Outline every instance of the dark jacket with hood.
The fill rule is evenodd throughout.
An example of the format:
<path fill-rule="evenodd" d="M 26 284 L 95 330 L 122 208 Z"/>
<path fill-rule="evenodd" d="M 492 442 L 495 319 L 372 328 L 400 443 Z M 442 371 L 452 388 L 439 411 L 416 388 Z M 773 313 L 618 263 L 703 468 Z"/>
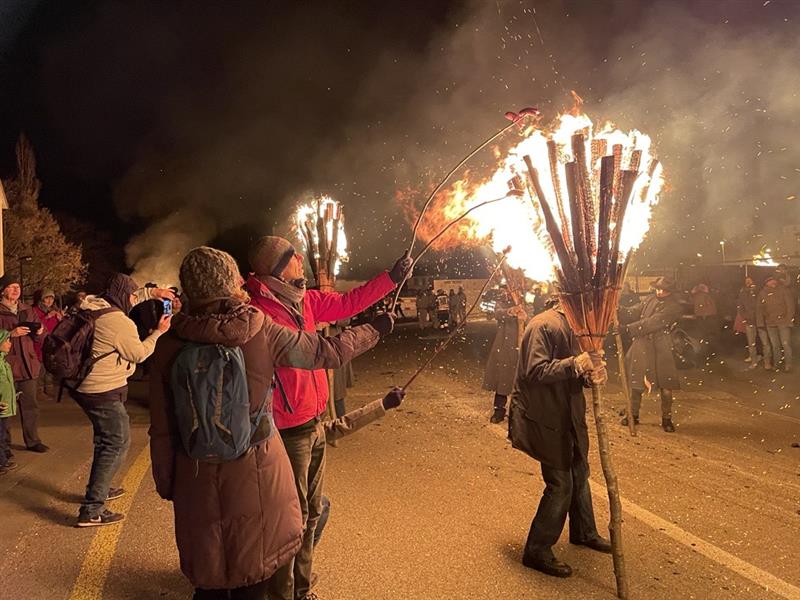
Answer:
<path fill-rule="evenodd" d="M 576 338 L 570 329 L 564 314 L 555 309 L 549 309 L 530 320 L 523 334 L 516 377 L 511 399 L 509 418 L 509 437 L 513 446 L 544 464 L 557 469 L 570 470 L 576 451 L 584 461 L 588 460 L 588 432 L 585 418 L 586 406 L 583 390 L 586 384 L 585 378 L 577 373 L 573 360 L 581 352 Z"/>
<path fill-rule="evenodd" d="M 12 338 L 12 349 L 6 357 L 6 361 L 11 366 L 15 382 L 39 378 L 41 370 L 41 363 L 36 352 L 35 343 L 44 337 L 36 335 L 41 323 L 36 313 L 32 307 L 21 302 L 18 303 L 16 313 L 0 301 L 0 328 L 11 332 L 23 322 L 33 322 L 39 325 L 28 335 Z"/>
<path fill-rule="evenodd" d="M 673 354 L 671 331 L 680 318 L 683 311 L 674 294 L 662 298 L 652 295 L 641 303 L 626 309 L 620 308 L 620 322 L 627 325 L 627 332 L 633 340 L 627 354 L 629 383 L 633 390 L 642 391 L 648 388 L 645 379 L 652 387 L 670 390 L 680 389 L 680 378 Z"/>
<path fill-rule="evenodd" d="M 169 383 L 173 362 L 185 341 L 240 347 L 245 359 L 251 413 L 259 411 L 272 383 L 275 366 L 309 369 L 335 368 L 374 346 L 380 337 L 372 325 L 362 325 L 343 332 L 339 337 L 327 339 L 315 334 L 281 327 L 259 310 L 232 299 L 191 307 L 191 315 L 183 311 L 173 318 L 171 330 L 159 340 L 154 356 L 150 383 L 151 447 L 152 467 L 157 491 L 162 498 L 172 500 L 175 513 L 175 532 L 182 571 L 196 588 L 230 589 L 253 584 L 269 578 L 299 550 L 303 533 L 301 513 L 292 469 L 280 437 L 263 418 L 262 439 L 236 460 L 218 464 L 191 460 L 182 447 L 174 418 L 173 400 Z"/>

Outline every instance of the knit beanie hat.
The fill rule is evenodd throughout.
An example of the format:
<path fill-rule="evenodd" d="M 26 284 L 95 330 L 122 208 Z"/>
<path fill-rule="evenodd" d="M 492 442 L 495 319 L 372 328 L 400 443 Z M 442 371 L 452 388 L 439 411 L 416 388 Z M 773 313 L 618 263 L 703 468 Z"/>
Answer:
<path fill-rule="evenodd" d="M 6 272 L 0 279 L 0 294 L 8 287 L 14 283 L 18 283 L 19 285 L 21 279 L 18 274 L 11 272 Z"/>
<path fill-rule="evenodd" d="M 41 295 L 41 299 L 48 298 L 46 297 L 51 297 L 55 298 L 56 295 L 54 291 L 49 289 L 46 289 L 42 291 Z"/>
<path fill-rule="evenodd" d="M 275 236 L 264 236 L 255 242 L 251 248 L 248 255 L 249 263 L 252 270 L 259 276 L 279 276 L 296 253 L 296 250 L 290 242 L 284 238 Z"/>
<path fill-rule="evenodd" d="M 233 297 L 237 295 L 242 285 L 242 278 L 238 267 L 233 257 L 224 251 L 205 246 L 201 246 L 193 249 L 185 256 L 180 267 L 179 275 L 182 289 L 189 299 L 195 301 L 200 300 Z"/>

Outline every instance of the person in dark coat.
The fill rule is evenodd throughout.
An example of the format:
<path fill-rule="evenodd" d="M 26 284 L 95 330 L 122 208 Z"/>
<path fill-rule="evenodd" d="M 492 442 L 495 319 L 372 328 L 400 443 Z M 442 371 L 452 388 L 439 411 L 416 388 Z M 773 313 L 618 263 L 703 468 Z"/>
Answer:
<path fill-rule="evenodd" d="M 756 321 L 764 352 L 764 368 L 770 371 L 773 367 L 779 370 L 778 364 L 783 353 L 784 368 L 785 372 L 791 372 L 792 364 L 791 330 L 793 326 L 796 305 L 792 291 L 784 284 L 779 272 L 774 276 L 768 277 L 763 288 L 757 297 L 756 314 Z"/>
<path fill-rule="evenodd" d="M 681 307 L 674 295 L 676 285 L 671 277 L 659 277 L 654 284 L 656 292 L 641 303 L 629 308 L 620 308 L 619 321 L 623 330 L 632 340 L 632 344 L 627 354 L 629 384 L 631 388 L 632 411 L 634 420 L 638 425 L 642 398 L 645 389 L 658 388 L 660 392 L 662 416 L 662 428 L 667 432 L 674 432 L 675 428 L 671 418 L 671 413 L 673 400 L 672 391 L 680 388 L 679 376 L 672 350 L 671 330 L 678 321 L 682 313 Z M 626 415 L 621 424 L 627 426 L 630 415 Z"/>
<path fill-rule="evenodd" d="M 521 323 L 525 322 L 524 309 L 514 305 L 508 293 L 497 299 L 493 315 L 497 322 L 497 330 L 486 364 L 483 382 L 483 389 L 494 393 L 493 412 L 490 418 L 490 423 L 500 423 L 506 418 L 506 410 L 507 398 L 512 392 L 516 371 L 519 349 Z"/>
<path fill-rule="evenodd" d="M 18 395 L 18 411 L 22 427 L 23 440 L 27 449 L 34 452 L 43 453 L 48 451 L 49 447 L 42 442 L 39 435 L 38 426 L 39 408 L 37 400 L 37 384 L 41 369 L 41 364 L 35 350 L 35 344 L 41 340 L 46 331 L 33 308 L 21 301 L 20 276 L 8 273 L 0 277 L 0 327 L 10 332 L 13 347 L 5 358 L 12 369 L 15 387 Z"/>
<path fill-rule="evenodd" d="M 607 378 L 604 363 L 598 354 L 581 353 L 577 341 L 559 304 L 532 318 L 524 332 L 511 402 L 509 418 L 509 437 L 513 446 L 539 461 L 546 486 L 528 535 L 522 560 L 525 566 L 553 576 L 568 577 L 572 572 L 571 567 L 555 558 L 552 548 L 559 538 L 569 514 L 570 543 L 585 546 L 600 552 L 611 553 L 611 544 L 597 533 L 588 478 L 589 474 L 588 455 L 589 440 L 585 417 L 586 407 L 583 388 L 591 383 L 604 384 Z"/>

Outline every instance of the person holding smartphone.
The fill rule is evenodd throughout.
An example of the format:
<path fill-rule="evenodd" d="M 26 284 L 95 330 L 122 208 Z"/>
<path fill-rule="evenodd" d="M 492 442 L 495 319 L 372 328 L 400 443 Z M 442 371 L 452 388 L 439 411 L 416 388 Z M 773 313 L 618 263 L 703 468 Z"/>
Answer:
<path fill-rule="evenodd" d="M 45 330 L 33 308 L 21 301 L 22 290 L 19 276 L 13 273 L 6 273 L 0 279 L 0 328 L 10 331 L 12 347 L 6 358 L 12 369 L 14 382 L 18 395 L 18 413 L 20 417 L 24 442 L 27 449 L 39 453 L 47 452 L 50 448 L 43 443 L 39 435 L 38 425 L 39 409 L 37 401 L 38 380 L 41 370 L 41 363 L 36 353 L 35 343 L 41 339 Z"/>

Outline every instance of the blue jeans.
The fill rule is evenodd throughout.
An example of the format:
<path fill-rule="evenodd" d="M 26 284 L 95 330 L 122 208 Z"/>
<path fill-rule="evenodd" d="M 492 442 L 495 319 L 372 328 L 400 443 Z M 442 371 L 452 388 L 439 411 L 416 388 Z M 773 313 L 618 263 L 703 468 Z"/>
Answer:
<path fill-rule="evenodd" d="M 130 443 L 130 420 L 124 405 L 127 395 L 127 386 L 117 390 L 96 394 L 73 393 L 73 397 L 86 414 L 93 426 L 94 455 L 85 497 L 80 507 L 80 516 L 96 517 L 103 512 L 106 499 L 113 479 L 125 457 Z"/>
<path fill-rule="evenodd" d="M 558 540 L 562 532 L 567 517 L 569 514 L 569 537 L 571 542 L 585 542 L 599 537 L 596 527 L 588 479 L 589 467 L 575 447 L 573 463 L 570 470 L 561 470 L 542 464 L 541 469 L 546 487 L 531 526 L 524 550 L 525 556 L 547 559 L 553 558 L 552 547 Z"/>

